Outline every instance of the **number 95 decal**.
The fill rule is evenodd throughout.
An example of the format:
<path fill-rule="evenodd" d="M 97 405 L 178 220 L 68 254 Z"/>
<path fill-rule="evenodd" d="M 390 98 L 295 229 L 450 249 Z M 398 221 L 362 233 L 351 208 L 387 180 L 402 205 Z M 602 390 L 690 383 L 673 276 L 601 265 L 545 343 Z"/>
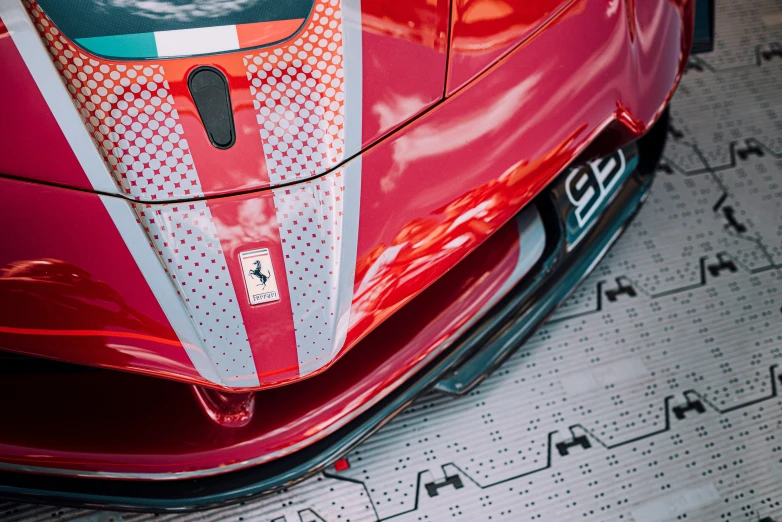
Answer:
<path fill-rule="evenodd" d="M 579 228 L 583 228 L 595 212 L 602 207 L 604 201 L 610 193 L 615 184 L 622 178 L 626 168 L 626 162 L 624 154 L 621 149 L 609 156 L 593 161 L 573 170 L 566 178 L 565 187 L 568 199 L 574 208 L 574 212 Z"/>

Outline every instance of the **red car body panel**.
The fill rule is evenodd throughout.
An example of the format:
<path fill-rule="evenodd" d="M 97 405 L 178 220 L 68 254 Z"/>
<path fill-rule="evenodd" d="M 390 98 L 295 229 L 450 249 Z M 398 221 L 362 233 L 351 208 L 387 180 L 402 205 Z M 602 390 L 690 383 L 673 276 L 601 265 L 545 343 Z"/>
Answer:
<path fill-rule="evenodd" d="M 14 222 L 24 213 L 24 227 L 13 227 L 2 235 L 13 247 L 0 250 L 0 307 L 3 311 L 0 332 L 3 348 L 88 365 L 98 360 L 104 367 L 123 369 L 127 366 L 155 375 L 181 373 L 193 380 L 199 378 L 156 299 L 97 195 L 70 191 L 63 198 L 63 189 L 8 179 L 0 179 L 0 192 L 6 202 L 0 211 L 4 219 Z M 47 237 L 46 242 L 35 238 Z"/>
<path fill-rule="evenodd" d="M 165 81 L 170 104 L 177 112 L 181 138 L 186 139 L 198 171 L 203 190 L 199 195 L 179 186 L 166 191 L 135 192 L 124 185 L 112 191 L 143 201 L 175 200 L 256 190 L 274 185 L 269 176 L 262 141 L 259 136 L 259 103 L 248 66 L 253 56 L 244 51 L 199 58 L 136 61 L 103 59 L 80 50 L 66 37 L 57 33 L 66 43 L 60 46 L 72 50 L 72 56 L 66 58 L 64 51 L 56 56 L 64 62 L 63 72 L 72 66 L 74 79 L 86 70 L 98 72 L 103 66 L 115 70 L 118 65 L 133 68 L 134 64 L 148 70 L 161 75 L 160 83 Z M 433 2 L 408 2 L 402 10 L 393 2 L 364 2 L 361 14 L 362 63 L 359 69 L 364 109 L 359 127 L 361 148 L 368 145 L 442 99 L 447 47 L 448 3 L 441 0 Z M 228 150 L 215 149 L 209 142 L 187 85 L 189 73 L 204 62 L 220 69 L 229 81 L 237 135 L 235 144 Z M 14 143 L 22 148 L 12 149 L 14 158 L 0 158 L 0 172 L 91 190 L 92 186 L 78 168 L 38 169 L 24 161 L 29 157 L 38 155 L 39 144 L 17 138 Z M 5 96 L 4 120 L 14 125 L 41 127 L 46 122 L 35 119 L 36 113 L 26 109 L 28 99 L 38 105 L 36 111 L 46 112 L 34 88 L 30 96 L 19 88 L 15 96 Z M 4 28 L 3 56 L 5 72 L 13 76 L 30 75 Z M 42 14 L 33 0 L 28 9 L 38 26 L 39 32 L 52 38 L 53 23 Z M 311 16 L 300 35 L 306 37 L 318 24 L 318 6 L 331 5 L 328 1 L 318 0 Z M 88 118 L 96 118 L 95 130 L 116 110 L 118 103 L 110 101 L 110 108 L 101 116 L 91 109 Z M 275 50 L 288 50 L 290 40 L 281 44 L 262 48 L 262 52 L 273 54 Z M 96 104 L 98 110 L 112 92 L 109 86 L 106 94 L 99 94 L 97 88 L 90 94 L 101 98 Z M 340 151 L 331 167 L 358 151 Z M 325 171 L 318 168 L 295 178 L 303 179 Z M 69 80 L 75 89 L 74 99 L 80 94 L 81 85 Z M 112 169 L 115 177 L 124 179 L 124 174 Z M 413 76 L 409 74 L 411 68 L 420 72 Z M 107 157 L 112 152 L 109 148 L 103 155 Z"/>
<path fill-rule="evenodd" d="M 0 20 L 0 74 L 5 78 L 14 78 L 4 88 L 3 96 L 0 96 L 0 110 L 3 125 L 0 125 L 0 141 L 4 155 L 0 160 L 0 171 L 3 175 L 64 185 L 68 185 L 86 190 L 92 188 L 78 161 L 45 101 L 14 44 L 1 18 Z M 47 154 L 41 154 L 42 144 L 46 145 Z"/>
<path fill-rule="evenodd" d="M 559 10 L 568 4 L 570 0 L 549 0 L 527 3 L 521 3 L 504 0 L 453 0 L 452 5 L 448 75 L 446 91 L 449 96 L 489 67 L 501 57 L 517 46 L 542 26 Z"/>
<path fill-rule="evenodd" d="M 78 377 L 42 375 L 34 382 L 3 378 L 0 397 L 23 385 L 47 413 L 0 434 L 0 462 L 26 468 L 173 477 L 190 472 L 215 473 L 283 456 L 322 438 L 382 398 L 446 346 L 448 340 L 498 292 L 520 252 L 511 219 L 609 126 L 626 143 L 643 134 L 663 111 L 681 75 L 691 40 L 692 5 L 689 0 L 662 2 L 544 2 L 531 7 L 499 9 L 484 25 L 470 16 L 471 2 L 454 0 L 446 86 L 447 5 L 440 2 L 366 2 L 361 14 L 363 78 L 360 155 L 342 154 L 331 170 L 308 172 L 291 185 L 270 181 L 244 51 L 209 58 L 229 79 L 238 137 L 235 147 L 221 152 L 209 144 L 186 86 L 187 75 L 204 57 L 161 61 L 203 186 L 199 194 L 175 194 L 152 201 L 142 193 L 123 199 L 121 185 L 101 196 L 71 147 L 73 128 L 64 135 L 6 27 L 0 28 L 0 71 L 19 80 L 11 94 L 0 99 L 3 117 L 0 168 L 0 212 L 16 226 L 4 228 L 0 256 L 0 349 L 99 367 L 124 370 L 226 390 L 255 391 L 258 413 L 245 427 L 228 430 L 208 419 L 186 385 L 165 380 L 97 372 Z M 249 305 L 240 252 L 268 248 L 277 279 L 278 301 L 257 306 Z M 330 341 L 308 359 L 300 318 L 312 319 L 314 311 L 297 312 L 326 295 L 322 337 Z M 54 437 L 40 423 L 52 424 L 70 404 L 78 405 Z M 169 303 L 176 300 L 180 316 L 197 335 L 186 337 Z M 317 279 L 302 279 L 303 270 L 324 283 L 323 291 L 298 288 Z M 112 390 L 110 403 L 94 389 Z M 40 141 L 52 154 L 40 154 Z"/>
<path fill-rule="evenodd" d="M 32 401 L 47 411 L 31 424 L 16 424 L 4 433 L 0 456 L 2 462 L 31 466 L 112 473 L 167 474 L 201 470 L 228 471 L 233 463 L 245 465 L 278 457 L 334 431 L 361 410 L 380 400 L 387 392 L 444 348 L 442 344 L 469 323 L 475 312 L 502 296 L 519 257 L 519 236 L 516 223 L 509 223 L 452 271 L 382 325 L 357 348 L 352 350 L 328 371 L 304 381 L 256 394 L 258 412 L 247 427 L 227 431 L 204 416 L 187 387 L 161 379 L 97 372 L 42 376 L 40 380 L 23 384 L 30 394 L 5 413 L 12 416 Z M 0 393 L 10 392 L 22 384 L 11 376 L 0 381 Z M 58 437 L 52 441 L 43 424 L 58 425 Z M 80 404 L 76 418 L 65 412 Z M 51 389 L 63 390 L 55 396 L 48 395 Z M 153 434 L 166 433 L 164 439 Z"/>

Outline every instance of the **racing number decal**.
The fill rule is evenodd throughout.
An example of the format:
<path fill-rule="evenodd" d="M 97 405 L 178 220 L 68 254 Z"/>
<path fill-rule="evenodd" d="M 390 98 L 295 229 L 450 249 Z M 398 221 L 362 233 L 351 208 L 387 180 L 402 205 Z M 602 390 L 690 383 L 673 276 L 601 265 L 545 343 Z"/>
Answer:
<path fill-rule="evenodd" d="M 621 149 L 609 156 L 588 163 L 572 171 L 566 179 L 565 187 L 568 198 L 575 208 L 575 214 L 579 227 L 583 227 L 600 206 L 615 184 L 619 180 L 626 167 L 625 157 Z"/>

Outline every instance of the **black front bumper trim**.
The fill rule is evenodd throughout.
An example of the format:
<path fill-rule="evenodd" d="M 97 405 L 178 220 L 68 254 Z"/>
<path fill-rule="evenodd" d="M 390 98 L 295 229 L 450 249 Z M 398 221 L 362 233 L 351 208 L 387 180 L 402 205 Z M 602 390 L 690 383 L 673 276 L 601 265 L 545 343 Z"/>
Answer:
<path fill-rule="evenodd" d="M 610 206 L 604 210 L 595 224 L 572 251 L 564 253 L 562 230 L 547 230 L 547 234 L 556 240 L 547 249 L 537 267 L 467 333 L 417 374 L 371 408 L 340 429 L 306 448 L 268 463 L 223 474 L 193 479 L 162 481 L 137 481 L 40 475 L 0 470 L 0 497 L 31 502 L 143 511 L 184 511 L 202 509 L 241 500 L 289 486 L 323 470 L 380 428 L 420 395 L 433 387 L 443 392 L 459 394 L 472 387 L 501 363 L 531 335 L 590 272 L 620 235 L 647 195 L 653 176 L 636 169 L 622 185 Z M 546 191 L 534 201 L 543 216 L 553 216 L 550 192 Z M 454 376 L 470 367 L 477 378 L 468 379 L 469 385 L 456 389 Z"/>

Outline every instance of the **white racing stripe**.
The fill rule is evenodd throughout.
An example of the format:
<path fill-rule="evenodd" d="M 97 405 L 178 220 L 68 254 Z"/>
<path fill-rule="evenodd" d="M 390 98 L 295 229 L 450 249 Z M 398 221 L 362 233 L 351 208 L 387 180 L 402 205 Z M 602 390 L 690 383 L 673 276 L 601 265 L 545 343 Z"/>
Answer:
<path fill-rule="evenodd" d="M 363 64 L 361 5 L 361 0 L 341 0 L 343 41 L 345 105 L 344 112 L 345 121 L 344 142 L 344 154 L 347 159 L 361 151 L 362 138 L 363 98 L 362 94 L 363 78 Z"/>
<path fill-rule="evenodd" d="M 346 26 L 343 20 L 345 5 L 338 0 L 315 0 L 312 17 L 308 24 L 298 36 L 277 47 L 259 50 L 244 57 L 261 139 L 265 153 L 267 170 L 271 184 L 275 185 L 313 178 L 334 168 L 359 149 L 362 131 L 361 124 L 361 43 L 360 26 L 360 14 L 350 14 L 352 28 L 349 34 L 342 33 Z M 351 11 L 355 9 L 359 0 L 347 0 Z M 346 47 L 349 39 L 351 48 Z"/>
<path fill-rule="evenodd" d="M 180 259 L 178 255 L 165 245 L 165 239 L 174 235 L 165 225 L 173 223 L 211 238 L 210 244 L 203 242 L 192 246 L 217 266 L 225 266 L 226 262 L 205 201 L 197 203 L 199 216 L 195 218 L 183 208 L 172 205 L 158 206 L 169 221 L 156 220 L 153 212 L 138 203 L 135 214 L 130 202 L 110 196 L 101 196 L 101 200 L 197 371 L 206 380 L 229 387 L 249 387 L 258 385 L 257 372 L 235 293 L 229 277 L 224 273 L 221 289 L 213 292 L 205 277 Z M 15 1 L 0 2 L 0 15 L 29 70 L 94 189 L 105 193 L 119 193 L 117 185 L 105 165 L 63 82 L 35 28 L 21 4 Z M 202 193 L 195 166 L 191 164 L 185 170 L 194 196 Z M 213 306 L 200 306 L 189 300 L 192 293 Z M 224 347 L 223 336 L 229 330 L 232 341 Z M 149 238 L 139 225 L 139 221 L 152 232 Z M 219 307 L 221 314 L 211 313 Z M 157 190 L 167 190 L 163 185 Z"/>
<path fill-rule="evenodd" d="M 312 179 L 359 152 L 362 144 L 362 33 L 360 0 L 316 0 L 312 19 L 297 38 L 278 48 L 258 51 L 243 60 L 248 72 L 270 179 L 273 185 L 301 180 L 300 184 L 273 190 L 293 316 L 300 375 L 308 375 L 329 363 L 343 347 L 348 332 L 354 284 L 361 195 L 361 157 L 356 157 L 345 165 L 316 179 Z"/>
<path fill-rule="evenodd" d="M 155 32 L 154 35 L 157 52 L 159 57 L 188 56 L 233 50 L 239 49 L 238 33 L 235 25 L 220 26 Z"/>
<path fill-rule="evenodd" d="M 136 238 L 126 238 L 127 243 L 132 252 L 143 249 L 158 253 L 160 261 L 166 268 L 174 287 L 167 286 L 165 295 L 158 298 L 162 305 L 173 305 L 172 297 L 184 304 L 192 324 L 199 334 L 198 346 L 209 360 L 211 368 L 200 367 L 204 357 L 190 358 L 202 376 L 219 374 L 217 382 L 228 387 L 253 387 L 259 384 L 256 367 L 235 289 L 229 274 L 223 249 L 207 202 L 202 200 L 183 204 L 149 205 L 133 202 L 133 208 L 141 223 L 149 230 L 146 244 L 138 245 Z"/>
<path fill-rule="evenodd" d="M 15 0 L 5 0 L 0 3 L 0 15 L 15 45 L 38 87 L 93 188 L 97 191 L 108 193 L 118 193 L 118 187 L 106 167 L 78 113 L 68 92 L 64 87 L 59 73 L 55 68 L 48 52 L 21 3 Z"/>
<path fill-rule="evenodd" d="M 354 290 L 357 255 L 361 190 L 362 160 L 360 156 L 347 164 L 345 170 L 345 190 L 342 195 L 343 203 L 343 211 L 341 235 L 342 239 L 338 253 L 339 257 L 338 264 L 338 279 L 336 327 L 335 341 L 331 351 L 332 359 L 344 345 L 348 331 Z"/>
<path fill-rule="evenodd" d="M 353 292 L 358 234 L 358 215 L 360 208 L 361 170 L 361 158 L 356 158 L 345 167 L 313 180 L 274 190 L 274 197 L 293 317 L 300 375 L 306 375 L 322 367 L 333 359 L 342 347 L 347 336 Z"/>
<path fill-rule="evenodd" d="M 154 250 L 149 247 L 149 240 L 142 228 L 138 226 L 137 217 L 127 202 L 115 197 L 101 196 L 101 200 L 126 244 L 144 277 L 152 290 L 157 300 L 194 366 L 203 377 L 211 382 L 223 383 L 209 358 L 203 349 L 199 334 L 195 329 L 187 310 L 178 295 L 171 279 L 164 270 Z"/>

